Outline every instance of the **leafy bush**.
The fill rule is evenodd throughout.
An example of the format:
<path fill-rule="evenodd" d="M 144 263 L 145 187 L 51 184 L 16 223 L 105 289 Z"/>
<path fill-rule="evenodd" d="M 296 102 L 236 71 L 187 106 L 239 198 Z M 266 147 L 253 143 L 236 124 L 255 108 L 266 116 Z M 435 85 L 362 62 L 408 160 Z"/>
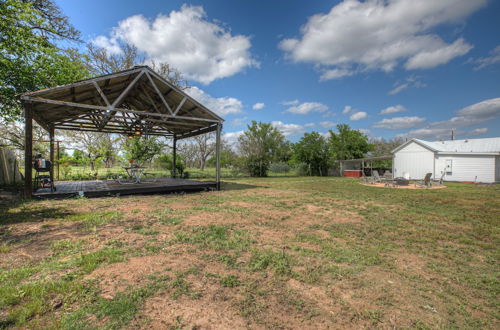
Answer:
<path fill-rule="evenodd" d="M 306 176 L 310 175 L 309 167 L 308 164 L 304 163 L 298 163 L 295 167 L 295 169 L 298 175 L 301 176 Z"/>
<path fill-rule="evenodd" d="M 287 162 L 274 162 L 272 163 L 271 163 L 269 168 L 271 172 L 278 173 L 286 173 L 290 171 L 291 169 Z"/>
<path fill-rule="evenodd" d="M 158 165 L 162 168 L 166 168 L 168 170 L 172 173 L 173 167 L 173 157 L 169 154 L 163 154 L 158 157 L 156 161 Z M 176 171 L 178 175 L 178 176 L 183 177 L 183 175 L 185 168 L 185 162 L 183 158 L 179 155 L 177 155 L 176 160 Z"/>
<path fill-rule="evenodd" d="M 269 166 L 269 162 L 261 159 L 251 158 L 250 157 L 246 159 L 245 168 L 249 175 L 253 177 L 267 177 L 268 175 Z"/>

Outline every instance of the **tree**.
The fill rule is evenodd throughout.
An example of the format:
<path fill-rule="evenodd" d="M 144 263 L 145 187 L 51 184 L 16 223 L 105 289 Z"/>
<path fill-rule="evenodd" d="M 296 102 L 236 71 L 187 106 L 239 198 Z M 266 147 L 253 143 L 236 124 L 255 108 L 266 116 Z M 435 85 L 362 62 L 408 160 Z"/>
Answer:
<path fill-rule="evenodd" d="M 24 126 L 19 122 L 4 122 L 0 121 L 0 130 L 2 133 L 0 136 L 0 145 L 8 146 L 13 149 L 17 156 L 17 157 L 21 158 L 22 155 L 25 148 L 25 143 Z M 33 126 L 33 140 L 37 141 L 42 140 L 48 140 L 48 134 L 42 127 L 35 123 Z M 33 154 L 41 153 L 41 154 L 46 156 L 48 152 L 49 147 L 49 143 L 33 142 Z"/>
<path fill-rule="evenodd" d="M 95 171 L 97 161 L 101 159 L 108 162 L 117 154 L 115 152 L 117 139 L 113 139 L 110 135 L 103 133 L 79 131 L 66 131 L 66 135 L 70 141 L 74 141 L 75 146 L 84 154 L 90 166 L 91 171 Z"/>
<path fill-rule="evenodd" d="M 156 162 L 161 166 L 159 167 L 165 168 L 171 172 L 172 174 L 173 170 L 173 156 L 170 154 L 162 154 L 154 161 Z M 186 165 L 184 159 L 181 155 L 177 155 L 176 158 L 176 171 L 178 175 L 182 176 L 186 167 Z"/>
<path fill-rule="evenodd" d="M 199 162 L 199 169 L 204 170 L 206 163 L 208 159 L 215 151 L 216 147 L 215 134 L 210 133 L 208 134 L 204 134 L 193 137 L 193 141 L 195 146 L 196 146 L 197 158 Z"/>
<path fill-rule="evenodd" d="M 120 44 L 118 52 L 111 54 L 104 48 L 98 47 L 90 42 L 87 46 L 88 57 L 87 60 L 87 65 L 88 69 L 92 74 L 97 75 L 108 74 L 129 69 L 137 65 L 143 65 L 146 63 L 150 65 L 152 69 L 175 86 L 181 89 L 186 89 L 190 87 L 187 81 L 183 76 L 181 72 L 171 66 L 167 63 L 162 62 L 150 61 L 146 62 L 144 57 L 139 52 L 135 46 L 127 44 Z"/>
<path fill-rule="evenodd" d="M 128 161 L 136 163 L 140 165 L 148 161 L 152 160 L 155 156 L 159 154 L 162 148 L 156 137 L 136 136 L 131 138 L 127 138 L 123 146 L 126 153 L 125 155 Z"/>
<path fill-rule="evenodd" d="M 404 138 L 396 137 L 389 140 L 383 138 L 379 139 L 371 139 L 370 142 L 373 145 L 372 156 L 376 157 L 379 156 L 384 156 L 391 155 L 392 150 L 393 150 L 400 145 L 405 142 Z M 373 166 L 387 168 L 391 168 L 392 162 L 391 160 L 385 160 L 379 161 L 374 162 Z"/>
<path fill-rule="evenodd" d="M 355 159 L 364 157 L 367 152 L 373 150 L 373 146 L 369 143 L 366 135 L 357 130 L 353 130 L 346 124 L 339 124 L 337 127 L 338 134 L 331 130 L 329 131 L 330 135 L 329 140 L 330 148 L 333 159 L 338 160 Z"/>
<path fill-rule="evenodd" d="M 327 175 L 329 166 L 330 156 L 330 149 L 327 141 L 323 136 L 316 132 L 309 133 L 305 133 L 299 142 L 294 145 L 294 155 L 296 160 L 307 165 L 309 175 L 316 175 L 323 176 Z"/>
<path fill-rule="evenodd" d="M 198 159 L 198 153 L 197 146 L 190 140 L 192 139 L 187 139 L 177 145 L 177 153 L 183 157 L 186 167 L 190 168 L 195 167 L 199 164 Z"/>
<path fill-rule="evenodd" d="M 238 154 L 233 150 L 233 146 L 223 139 L 221 139 L 220 156 L 220 167 L 226 168 L 238 166 L 241 164 L 241 160 Z M 216 155 L 214 154 L 207 162 L 207 166 L 216 167 Z"/>
<path fill-rule="evenodd" d="M 239 138 L 239 149 L 244 159 L 245 165 L 251 176 L 257 176 L 262 177 L 267 176 L 268 169 L 271 161 L 276 160 L 280 150 L 283 146 L 285 142 L 284 137 L 278 129 L 274 127 L 269 123 L 265 123 L 252 121 L 252 124 L 247 126 L 247 130 Z"/>
<path fill-rule="evenodd" d="M 51 0 L 22 1 L 4 0 L 0 4 L 0 65 L 0 98 L 1 102 L 0 115 L 3 119 L 11 121 L 20 118 L 21 110 L 19 95 L 25 92 L 67 83 L 88 77 L 88 72 L 76 50 L 70 49 L 66 50 L 58 48 L 56 44 L 62 40 L 71 41 L 78 40 L 79 34 L 69 23 L 67 18 Z"/>

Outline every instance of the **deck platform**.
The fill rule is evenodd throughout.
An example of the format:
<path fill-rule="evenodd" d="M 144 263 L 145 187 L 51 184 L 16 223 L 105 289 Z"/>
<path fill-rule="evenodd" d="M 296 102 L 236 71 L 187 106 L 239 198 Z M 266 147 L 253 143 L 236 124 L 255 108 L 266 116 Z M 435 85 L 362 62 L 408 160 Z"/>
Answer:
<path fill-rule="evenodd" d="M 202 191 L 217 188 L 216 182 L 212 181 L 199 181 L 183 179 L 165 178 L 159 178 L 152 182 L 130 183 L 120 183 L 115 180 L 72 181 L 55 181 L 56 191 L 52 192 L 48 188 L 38 189 L 33 195 L 34 198 L 65 198 L 78 196 L 93 197 L 125 195 L 140 194 L 163 193 Z"/>

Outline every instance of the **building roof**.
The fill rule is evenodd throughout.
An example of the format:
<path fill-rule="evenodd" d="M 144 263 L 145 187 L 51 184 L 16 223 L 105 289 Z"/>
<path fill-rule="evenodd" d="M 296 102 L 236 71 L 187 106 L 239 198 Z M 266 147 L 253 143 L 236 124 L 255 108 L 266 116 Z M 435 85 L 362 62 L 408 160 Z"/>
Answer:
<path fill-rule="evenodd" d="M 445 154 L 452 153 L 492 154 L 496 154 L 500 153 L 500 137 L 493 138 L 473 139 L 454 140 L 438 141 L 431 142 L 417 139 L 409 140 L 393 150 L 393 153 L 401 149 L 410 143 L 414 142 L 432 151 Z"/>
<path fill-rule="evenodd" d="M 223 119 L 206 107 L 166 80 L 147 66 L 138 66 L 131 69 L 64 85 L 23 94 L 21 98 L 26 107 L 32 111 L 33 118 L 44 128 L 48 128 L 126 134 L 138 134 L 172 136 L 179 139 L 213 131 L 222 123 Z"/>

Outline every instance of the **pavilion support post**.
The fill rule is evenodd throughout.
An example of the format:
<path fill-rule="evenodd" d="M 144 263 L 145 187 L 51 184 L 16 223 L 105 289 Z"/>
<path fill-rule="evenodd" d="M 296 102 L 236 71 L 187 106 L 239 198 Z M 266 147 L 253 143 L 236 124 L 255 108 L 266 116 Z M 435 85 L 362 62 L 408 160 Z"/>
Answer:
<path fill-rule="evenodd" d="M 221 144 L 221 136 L 222 124 L 218 122 L 217 126 L 216 135 L 216 186 L 218 191 L 220 191 L 220 187 L 221 171 L 220 166 L 221 166 L 220 162 Z"/>
<path fill-rule="evenodd" d="M 177 138 L 175 134 L 174 133 L 173 140 L 173 152 L 172 159 L 173 157 L 172 168 L 172 177 L 175 178 L 177 177 L 176 158 L 177 156 L 177 148 L 176 146 L 177 142 Z"/>
<path fill-rule="evenodd" d="M 29 102 L 23 104 L 24 108 L 25 126 L 25 155 L 24 174 L 24 198 L 31 198 L 33 190 L 32 181 L 32 145 L 33 141 L 32 136 L 32 129 L 33 125 L 32 121 L 33 117 L 32 108 L 32 104 Z"/>
<path fill-rule="evenodd" d="M 50 144 L 49 148 L 50 152 L 50 156 L 51 167 L 50 172 L 50 176 L 54 181 L 54 170 L 55 162 L 54 164 L 55 156 L 55 141 L 54 137 L 55 133 L 54 126 L 52 125 L 50 125 L 49 130 L 49 140 Z"/>

